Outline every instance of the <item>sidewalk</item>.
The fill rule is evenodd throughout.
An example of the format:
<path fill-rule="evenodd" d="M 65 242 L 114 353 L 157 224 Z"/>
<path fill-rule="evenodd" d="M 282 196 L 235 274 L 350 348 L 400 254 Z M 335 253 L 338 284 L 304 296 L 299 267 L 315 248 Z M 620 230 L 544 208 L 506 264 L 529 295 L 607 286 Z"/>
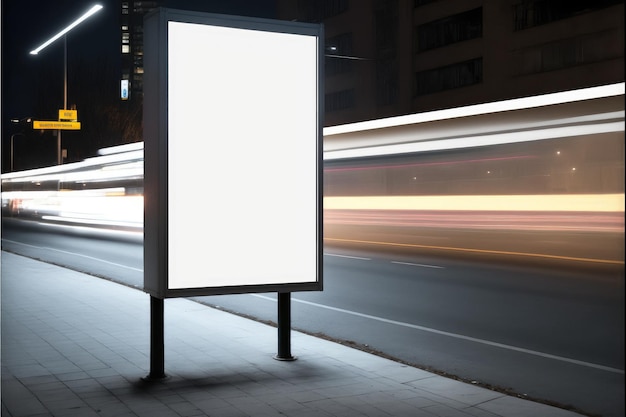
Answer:
<path fill-rule="evenodd" d="M 186 299 L 165 299 L 165 369 L 168 379 L 151 383 L 142 380 L 149 372 L 149 296 L 142 292 L 101 279 L 6 252 L 1 253 L 2 386 L 2 417 L 74 417 L 254 416 L 368 416 L 523 417 L 530 416 L 553 417 L 579 416 L 571 412 L 521 399 L 443 377 L 324 340 L 293 331 L 291 351 L 299 359 L 291 362 L 273 360 L 277 350 L 277 332 L 275 328 L 202 305 Z"/>

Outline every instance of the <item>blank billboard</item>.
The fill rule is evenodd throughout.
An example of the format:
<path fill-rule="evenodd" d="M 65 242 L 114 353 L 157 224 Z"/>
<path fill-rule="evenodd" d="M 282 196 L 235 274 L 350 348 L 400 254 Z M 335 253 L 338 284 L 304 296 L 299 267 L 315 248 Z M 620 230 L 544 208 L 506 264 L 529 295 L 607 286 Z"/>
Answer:
<path fill-rule="evenodd" d="M 322 206 L 321 170 L 322 163 L 321 128 L 322 102 L 320 94 L 322 53 L 320 46 L 322 27 L 318 25 L 161 9 L 145 19 L 144 76 L 145 221 L 144 290 L 158 297 L 272 291 L 321 290 Z"/>

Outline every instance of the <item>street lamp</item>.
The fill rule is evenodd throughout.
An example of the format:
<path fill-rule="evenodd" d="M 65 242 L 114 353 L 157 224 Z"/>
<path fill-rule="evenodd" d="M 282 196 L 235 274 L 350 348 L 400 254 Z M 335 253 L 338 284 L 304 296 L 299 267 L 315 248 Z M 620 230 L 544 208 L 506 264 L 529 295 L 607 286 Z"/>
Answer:
<path fill-rule="evenodd" d="M 325 57 L 341 59 L 355 60 L 364 61 L 369 61 L 373 59 L 369 58 L 365 58 L 355 56 L 341 55 L 335 53 L 339 50 L 337 46 L 330 46 L 326 47 L 326 51 L 331 52 L 333 52 L 329 54 L 325 54 Z"/>
<path fill-rule="evenodd" d="M 35 49 L 29 52 L 32 55 L 36 55 L 45 48 L 61 37 L 64 37 L 64 105 L 63 109 L 67 110 L 67 39 L 66 34 L 88 18 L 103 8 L 103 6 L 98 4 L 93 6 L 84 14 L 58 33 L 52 37 Z M 62 164 L 61 143 L 61 130 L 59 129 L 57 133 L 57 163 L 58 165 Z"/>

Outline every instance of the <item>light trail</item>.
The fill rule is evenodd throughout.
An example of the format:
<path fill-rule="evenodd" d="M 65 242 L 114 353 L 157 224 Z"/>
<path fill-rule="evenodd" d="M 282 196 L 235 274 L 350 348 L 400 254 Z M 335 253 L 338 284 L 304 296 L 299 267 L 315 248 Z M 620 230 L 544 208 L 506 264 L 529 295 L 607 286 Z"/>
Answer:
<path fill-rule="evenodd" d="M 536 158 L 536 156 L 526 155 L 521 156 L 499 157 L 476 159 L 467 159 L 456 161 L 452 160 L 450 161 L 428 162 L 398 164 L 376 165 L 369 165 L 361 167 L 348 167 L 326 168 L 325 167 L 324 172 L 343 172 L 358 171 L 376 169 L 400 169 L 417 167 L 432 166 L 450 165 L 474 163 L 481 163 L 499 161 L 497 162 L 503 161 L 525 159 Z"/>
<path fill-rule="evenodd" d="M 324 214 L 324 224 L 329 225 L 386 226 L 397 227 L 459 229 L 496 230 L 513 231 L 525 230 L 530 231 L 570 231 L 624 233 L 624 214 L 617 212 L 564 212 L 490 211 L 434 210 L 379 210 L 375 209 L 345 210 L 325 209 Z"/>
<path fill-rule="evenodd" d="M 391 263 L 401 265 L 413 266 L 429 268 L 440 269 L 445 269 L 445 267 L 441 266 L 434 265 L 422 264 L 407 262 L 395 261 L 391 261 Z"/>
<path fill-rule="evenodd" d="M 368 261 L 372 259 L 370 258 L 369 258 L 354 256 L 342 255 L 338 254 L 324 253 L 324 257 L 325 256 L 337 257 L 355 259 L 362 260 L 366 260 Z"/>
<path fill-rule="evenodd" d="M 393 196 L 332 196 L 324 197 L 324 209 L 347 210 L 409 210 L 422 211 L 427 210 L 460 211 L 504 211 L 585 212 L 611 212 L 624 213 L 625 205 L 625 196 L 623 192 L 613 194 L 575 194 L 531 195 L 415 195 Z"/>
<path fill-rule="evenodd" d="M 529 257 L 533 257 L 558 260 L 576 261 L 605 264 L 620 265 L 624 265 L 624 261 L 617 260 L 597 259 L 545 254 L 519 252 L 469 248 L 452 247 L 428 245 L 374 241 L 350 239 L 328 238 L 324 237 L 324 241 L 343 243 L 362 244 L 395 247 L 431 249 L 472 253 L 477 253 Z"/>
<path fill-rule="evenodd" d="M 127 269 L 139 272 L 143 272 L 143 268 L 136 268 L 121 264 L 104 260 L 99 258 L 94 257 L 78 253 L 61 250 L 49 247 L 33 245 L 7 239 L 2 239 L 2 241 L 25 246 L 37 249 L 41 249 L 69 255 L 76 256 L 94 261 L 96 261 L 110 265 Z"/>

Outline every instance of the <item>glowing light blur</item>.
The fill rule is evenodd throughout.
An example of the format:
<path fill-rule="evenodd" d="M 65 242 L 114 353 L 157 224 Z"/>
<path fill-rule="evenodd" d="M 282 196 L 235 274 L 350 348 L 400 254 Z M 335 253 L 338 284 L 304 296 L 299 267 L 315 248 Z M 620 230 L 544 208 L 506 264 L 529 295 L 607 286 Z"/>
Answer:
<path fill-rule="evenodd" d="M 51 38 L 35 49 L 30 52 L 31 55 L 36 55 L 42 50 L 67 33 L 75 27 L 94 14 L 103 8 L 103 6 L 98 4 L 93 6 L 84 14 L 65 28 Z"/>
<path fill-rule="evenodd" d="M 324 137 L 345 133 L 423 123 L 435 121 L 440 121 L 449 119 L 532 108 L 614 96 L 625 95 L 625 82 L 614 84 L 528 97 L 455 108 L 387 118 L 329 127 L 324 128 Z"/>
<path fill-rule="evenodd" d="M 413 247 L 444 247 L 433 242 L 423 245 L 414 241 L 434 229 L 437 242 L 458 238 L 458 231 L 474 236 L 467 248 L 478 242 L 496 252 L 505 244 L 509 253 L 520 250 L 540 256 L 538 232 L 549 247 L 543 254 L 571 259 L 592 259 L 623 264 L 625 195 L 624 190 L 624 111 L 601 111 L 581 116 L 593 103 L 581 102 L 575 117 L 568 117 L 569 107 L 560 118 L 515 124 L 498 118 L 468 126 L 467 133 L 490 132 L 484 135 L 455 136 L 460 126 L 451 129 L 449 124 L 404 126 L 402 135 L 415 135 L 416 142 L 394 143 L 399 138 L 389 134 L 394 128 L 377 127 L 364 142 L 360 136 L 367 124 L 357 125 L 354 149 L 326 144 L 324 216 L 326 242 L 378 242 L 385 245 L 403 245 Z M 3 214 L 39 217 L 48 221 L 141 229 L 143 224 L 143 142 L 100 150 L 99 156 L 81 162 L 1 175 Z M 285 198 L 289 196 L 247 192 L 243 186 L 240 198 L 234 205 L 243 216 L 268 198 Z M 200 189 L 197 182 L 188 189 L 199 204 L 181 209 L 203 214 L 206 196 L 230 209 L 234 203 L 215 197 L 211 190 Z M 592 89 L 557 97 L 595 97 L 602 91 L 612 94 L 624 90 L 622 83 L 605 89 Z M 245 162 L 230 161 L 229 170 L 235 170 L 247 179 L 250 172 Z M 573 236 L 576 240 L 571 254 L 562 252 Z M 449 246 L 461 250 L 459 240 L 451 240 Z M 495 232 L 504 241 L 489 243 Z M 394 155 L 398 149 L 411 150 L 408 155 Z M 341 132 L 330 130 L 329 138 L 342 136 Z M 352 158 L 364 150 L 369 158 Z M 522 244 L 520 236 L 531 238 Z M 480 142 L 486 136 L 491 142 Z M 434 140 L 422 140 L 429 135 Z M 490 143 L 480 148 L 474 145 Z"/>
<path fill-rule="evenodd" d="M 391 211 L 404 210 L 437 210 L 460 211 L 514 211 L 563 212 L 625 212 L 624 194 L 563 194 L 559 195 L 474 195 L 410 196 L 352 196 L 324 197 L 324 208 L 328 210 L 387 210 Z"/>
<path fill-rule="evenodd" d="M 398 227 L 405 228 L 427 228 L 465 230 L 463 229 L 517 231 L 561 231 L 600 232 L 623 233 L 624 229 L 624 218 L 623 213 L 613 212 L 571 212 L 567 213 L 559 212 L 484 211 L 444 210 L 395 211 L 391 213 L 385 210 L 340 210 L 326 209 L 324 219 L 325 224 L 329 226 L 336 225 Z"/>
<path fill-rule="evenodd" d="M 325 128 L 325 180 L 324 218 L 326 244 L 428 251 L 452 250 L 467 253 L 520 256 L 619 265 L 624 264 L 624 82 L 614 85 L 444 110 Z"/>
<path fill-rule="evenodd" d="M 512 143 L 527 142 L 563 137 L 571 137 L 624 131 L 624 112 L 620 112 L 618 116 L 622 120 L 603 123 L 592 123 L 573 126 L 562 126 L 543 129 L 525 130 L 510 132 L 497 132 L 492 134 L 455 137 L 450 137 L 440 140 L 416 141 L 408 143 L 398 143 L 386 145 L 366 146 L 353 149 L 342 149 L 325 151 L 324 160 L 352 158 L 434 151 L 448 149 L 456 149 Z"/>
<path fill-rule="evenodd" d="M 99 150 L 100 156 L 86 159 L 80 162 L 4 174 L 2 176 L 2 205 L 3 215 L 33 217 L 48 221 L 99 226 L 119 227 L 143 230 L 143 142 Z"/>
<path fill-rule="evenodd" d="M 356 167 L 329 167 L 324 170 L 326 172 L 353 171 L 361 171 L 375 169 L 389 169 L 406 168 L 430 166 L 441 166 L 458 164 L 461 162 L 454 161 L 426 162 L 418 162 L 399 164 L 371 165 Z M 533 158 L 535 157 L 531 155 L 520 155 L 516 156 L 473 159 L 463 159 L 462 164 L 493 162 L 494 161 L 503 161 Z"/>

